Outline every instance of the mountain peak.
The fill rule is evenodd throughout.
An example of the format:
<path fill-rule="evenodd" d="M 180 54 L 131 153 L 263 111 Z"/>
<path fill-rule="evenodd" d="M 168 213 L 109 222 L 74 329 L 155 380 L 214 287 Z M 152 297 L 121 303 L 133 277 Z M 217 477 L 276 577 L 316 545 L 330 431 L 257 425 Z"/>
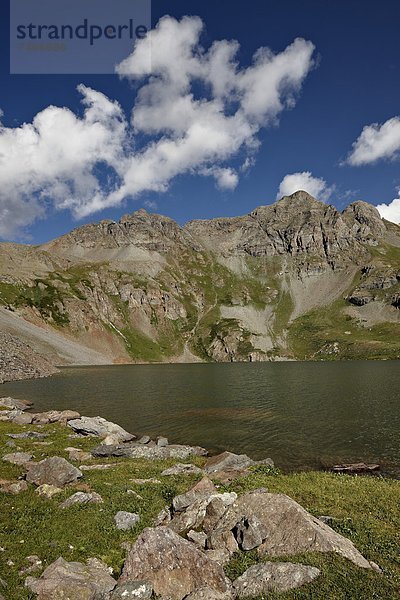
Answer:
<path fill-rule="evenodd" d="M 304 190 L 298 190 L 290 195 L 284 196 L 277 201 L 278 205 L 280 203 L 284 204 L 291 203 L 315 204 L 316 203 L 319 205 L 324 203 L 317 199 L 310 194 Z"/>

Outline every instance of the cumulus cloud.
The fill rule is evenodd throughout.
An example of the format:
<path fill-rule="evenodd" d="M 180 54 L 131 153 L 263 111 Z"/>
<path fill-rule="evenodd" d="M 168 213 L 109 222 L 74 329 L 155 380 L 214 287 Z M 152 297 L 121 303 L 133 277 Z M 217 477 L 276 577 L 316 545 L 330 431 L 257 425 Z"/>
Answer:
<path fill-rule="evenodd" d="M 298 172 L 286 175 L 281 182 L 279 188 L 277 195 L 277 199 L 278 199 L 284 196 L 288 196 L 299 190 L 302 190 L 307 192 L 314 197 L 323 201 L 327 201 L 331 195 L 334 189 L 334 186 L 328 186 L 326 181 L 322 178 L 314 177 L 310 171 L 306 171 L 302 172 Z"/>
<path fill-rule="evenodd" d="M 8 223 L 0 225 L 0 236 L 5 237 L 42 215 L 48 203 L 58 209 L 69 209 L 77 219 L 111 206 L 116 206 L 145 192 L 165 192 L 176 175 L 187 173 L 212 176 L 221 190 L 233 190 L 236 186 L 240 176 L 229 164 L 229 160 L 239 155 L 243 165 L 251 165 L 259 145 L 258 134 L 261 128 L 276 124 L 280 114 L 286 108 L 292 108 L 305 78 L 313 66 L 313 43 L 298 38 L 282 52 L 275 54 L 267 48 L 258 49 L 250 66 L 240 67 L 237 58 L 239 43 L 225 40 L 214 42 L 207 51 L 199 44 L 204 23 L 197 17 L 184 17 L 180 21 L 165 16 L 145 39 L 138 40 L 132 53 L 116 69 L 119 76 L 134 82 L 138 90 L 129 122 L 117 102 L 90 88 L 79 86 L 85 108 L 83 117 L 76 116 L 69 109 L 50 106 L 36 115 L 32 122 L 15 128 L 0 127 L 0 216 L 7 210 Z"/>
<path fill-rule="evenodd" d="M 221 190 L 234 190 L 239 182 L 239 177 L 236 171 L 231 168 L 212 167 L 203 169 L 200 172 L 201 175 L 214 177 L 216 184 L 217 188 Z"/>
<path fill-rule="evenodd" d="M 58 209 L 69 208 L 78 218 L 88 212 L 88 206 L 96 207 L 106 197 L 110 183 L 100 182 L 94 168 L 101 163 L 108 165 L 117 178 L 123 176 L 124 142 L 126 135 L 126 123 L 119 105 L 100 93 L 80 85 L 79 90 L 82 95 L 85 108 L 83 116 L 79 118 L 68 109 L 50 106 L 37 114 L 31 123 L 14 128 L 0 127 L 0 237 L 10 237 L 23 226 L 31 223 L 39 216 L 43 216 L 46 204 L 51 203 Z"/>
<path fill-rule="evenodd" d="M 355 166 L 359 166 L 374 163 L 381 159 L 392 159 L 397 157 L 400 150 L 400 117 L 394 117 L 381 124 L 375 123 L 364 127 L 360 135 L 353 145 L 352 150 L 347 160 L 348 164 Z"/>
<path fill-rule="evenodd" d="M 397 224 L 400 224 L 400 187 L 397 191 L 399 197 L 395 199 L 389 204 L 381 204 L 377 206 L 377 208 L 382 218 Z"/>

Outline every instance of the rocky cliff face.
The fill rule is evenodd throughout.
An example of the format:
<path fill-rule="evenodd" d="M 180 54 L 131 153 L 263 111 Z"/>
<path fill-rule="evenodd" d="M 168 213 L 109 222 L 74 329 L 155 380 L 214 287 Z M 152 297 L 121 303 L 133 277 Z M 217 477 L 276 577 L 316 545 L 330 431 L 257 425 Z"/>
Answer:
<path fill-rule="evenodd" d="M 335 207 L 321 203 L 305 192 L 301 191 L 268 206 L 262 206 L 243 217 L 190 222 L 185 228 L 209 250 L 225 254 L 246 253 L 251 256 L 260 257 L 283 256 L 300 259 L 301 263 L 317 259 L 334 269 L 350 263 L 359 262 L 369 254 L 363 244 L 375 245 L 385 237 L 386 228 L 376 208 L 363 202 L 357 202 L 351 205 L 342 213 L 338 212 Z"/>
<path fill-rule="evenodd" d="M 184 228 L 168 218 L 140 210 L 116 222 L 106 221 L 82 227 L 39 248 L 6 244 L 0 245 L 0 303 L 36 324 L 58 332 L 112 358 L 117 362 L 139 361 L 246 360 L 272 360 L 298 358 L 335 358 L 398 357 L 400 353 L 400 227 L 383 221 L 374 207 L 364 202 L 355 202 L 341 212 L 300 191 L 271 205 L 259 207 L 246 216 L 190 222 Z M 22 270 L 17 267 L 20 256 L 24 257 Z"/>

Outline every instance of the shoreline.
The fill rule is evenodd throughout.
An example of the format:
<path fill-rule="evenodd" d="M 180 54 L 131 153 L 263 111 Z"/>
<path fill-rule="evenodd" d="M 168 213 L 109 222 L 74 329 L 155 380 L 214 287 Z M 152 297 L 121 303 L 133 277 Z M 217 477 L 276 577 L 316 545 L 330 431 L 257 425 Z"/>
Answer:
<path fill-rule="evenodd" d="M 123 432 L 126 437 L 131 436 L 130 442 L 135 444 L 134 440 L 147 439 L 146 445 L 150 443 L 150 447 L 154 447 L 157 439 L 163 440 L 164 446 L 201 449 L 200 456 L 213 456 L 228 452 L 237 456 L 245 456 L 247 461 L 251 461 L 253 466 L 267 462 L 271 467 L 276 468 L 272 458 L 261 460 L 254 460 L 245 454 L 237 454 L 222 448 L 211 448 L 200 446 L 192 446 L 187 442 L 174 442 L 170 445 L 167 438 L 161 432 L 153 441 L 147 433 L 139 432 L 134 433 L 125 431 L 119 424 L 113 423 L 99 416 L 93 417 L 81 417 L 79 412 L 69 409 L 60 410 L 55 408 L 39 413 L 34 413 L 34 403 L 23 400 L 15 400 L 27 406 L 17 410 L 16 420 L 17 424 L 30 425 L 45 425 L 60 421 L 66 426 L 69 420 L 63 421 L 62 414 L 74 414 L 89 421 L 99 420 L 110 424 L 111 428 L 107 445 L 112 446 L 118 446 L 118 440 L 114 439 L 112 444 L 112 429 Z M 400 480 L 400 466 L 396 465 L 391 466 L 367 462 L 360 460 L 356 462 L 349 462 L 327 465 L 321 463 L 319 467 L 306 465 L 302 468 L 284 469 L 279 467 L 279 471 L 285 474 L 289 474 L 313 472 L 339 473 L 377 477 Z M 2 399 L 0 396 L 0 416 L 7 412 L 1 404 Z M 84 432 L 83 435 L 95 435 L 94 431 Z M 122 449 L 116 449 L 116 456 L 121 456 Z M 103 456 L 112 456 L 112 453 L 104 453 Z M 33 417 L 29 423 L 29 415 Z M 126 446 L 126 439 L 122 441 Z M 22 421 L 18 421 L 20 417 Z"/>
<path fill-rule="evenodd" d="M 185 362 L 181 361 L 154 361 L 148 362 L 142 361 L 128 362 L 92 363 L 84 364 L 80 363 L 74 364 L 54 364 L 47 361 L 44 372 L 30 373 L 28 366 L 26 374 L 20 373 L 11 378 L 0 369 L 0 385 L 15 382 L 48 378 L 58 374 L 63 370 L 68 369 L 102 368 L 143 366 L 191 365 L 242 365 L 247 364 L 251 365 L 268 364 L 285 364 L 292 363 L 296 364 L 303 363 L 321 363 L 325 364 L 371 362 L 377 363 L 386 362 L 399 362 L 400 358 L 394 358 L 346 359 L 340 358 L 327 360 L 321 359 L 309 359 L 281 358 L 278 360 L 256 361 L 206 361 L 202 360 Z"/>

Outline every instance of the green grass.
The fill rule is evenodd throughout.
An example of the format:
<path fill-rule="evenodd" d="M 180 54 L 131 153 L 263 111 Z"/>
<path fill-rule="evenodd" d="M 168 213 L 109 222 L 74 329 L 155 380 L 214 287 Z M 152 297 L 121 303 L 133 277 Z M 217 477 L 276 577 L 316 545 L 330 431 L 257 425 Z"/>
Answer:
<path fill-rule="evenodd" d="M 331 360 L 342 359 L 396 359 L 400 357 L 400 324 L 387 322 L 377 324 L 369 328 L 363 326 L 355 319 L 346 314 L 345 310 L 349 305 L 345 300 L 340 299 L 326 307 L 316 309 L 298 318 L 290 325 L 288 339 L 290 348 L 294 356 L 299 359 Z M 331 353 L 332 345 L 338 342 L 339 354 Z"/>
<path fill-rule="evenodd" d="M 0 282 L 0 304 L 6 306 L 12 306 L 15 304 L 16 300 L 20 295 L 23 288 L 23 286 L 19 285 L 12 284 L 4 282 Z"/>
<path fill-rule="evenodd" d="M 161 471 L 175 461 L 154 461 L 123 459 L 92 459 L 93 463 L 116 462 L 116 466 L 109 470 L 86 472 L 82 481 L 104 498 L 104 504 L 77 506 L 62 510 L 57 505 L 75 491 L 74 486 L 49 500 L 37 496 L 33 487 L 17 496 L 0 495 L 0 546 L 5 549 L 0 554 L 0 576 L 8 582 L 7 600 L 29 600 L 30 594 L 23 586 L 25 577 L 18 574 L 20 569 L 27 566 L 26 557 L 35 554 L 42 558 L 44 568 L 60 556 L 71 561 L 84 561 L 90 557 L 98 557 L 114 569 L 114 575 L 118 576 L 124 560 L 125 552 L 121 546 L 124 541 L 133 542 L 144 527 L 151 526 L 156 515 L 176 495 L 188 489 L 198 480 L 197 476 L 160 477 Z M 280 595 L 268 594 L 267 598 L 330 600 L 345 600 L 394 599 L 399 597 L 400 569 L 398 549 L 400 545 L 400 482 L 376 477 L 355 477 L 318 472 L 311 472 L 286 475 L 265 466 L 254 468 L 251 475 L 221 487 L 221 491 L 235 491 L 239 494 L 264 486 L 271 492 L 286 493 L 316 516 L 323 514 L 333 517 L 332 528 L 351 539 L 367 559 L 375 561 L 384 571 L 383 575 L 357 568 L 349 562 L 333 554 L 307 554 L 282 558 L 317 566 L 323 573 L 316 581 L 295 591 Z M 69 458 L 64 449 L 69 445 L 89 450 L 99 442 L 96 438 L 69 439 L 70 429 L 57 425 L 22 427 L 0 421 L 0 450 L 2 455 L 16 450 L 5 445 L 8 438 L 5 434 L 33 429 L 49 433 L 45 441 L 51 445 L 34 444 L 32 440 L 16 440 L 20 449 L 33 452 L 37 461 L 51 454 Z M 230 578 L 235 579 L 257 560 L 255 552 L 235 554 L 225 571 Z M 141 517 L 140 523 L 131 532 L 122 532 L 115 529 L 113 517 L 118 510 L 138 512 Z M 23 469 L 0 461 L 0 479 L 12 479 L 22 475 Z M 163 484 L 140 485 L 132 484 L 130 478 L 160 478 Z M 129 488 L 141 495 L 142 500 L 126 492 Z M 197 458 L 192 461 L 201 467 L 205 459 Z"/>

